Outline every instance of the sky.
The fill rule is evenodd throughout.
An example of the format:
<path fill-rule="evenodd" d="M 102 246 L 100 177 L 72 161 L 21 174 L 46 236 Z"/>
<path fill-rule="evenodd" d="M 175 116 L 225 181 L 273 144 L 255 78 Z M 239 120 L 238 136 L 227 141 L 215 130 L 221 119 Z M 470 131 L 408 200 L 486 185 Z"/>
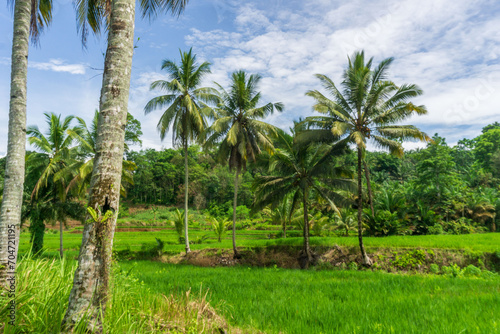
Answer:
<path fill-rule="evenodd" d="M 398 85 L 410 83 L 419 85 L 425 93 L 412 102 L 425 105 L 429 111 L 427 115 L 413 117 L 404 123 L 417 126 L 430 135 L 438 132 L 451 145 L 463 138 L 473 138 L 480 134 L 482 127 L 500 119 L 500 2 L 496 0 L 353 0 L 349 1 L 327 0 L 262 0 L 249 1 L 227 0 L 191 0 L 185 12 L 179 18 L 163 14 L 152 21 L 142 19 L 138 9 L 136 16 L 135 47 L 130 91 L 129 110 L 143 125 L 143 148 L 171 148 L 170 134 L 161 142 L 156 128 L 162 109 L 145 115 L 143 109 L 148 100 L 162 93 L 148 89 L 153 80 L 168 79 L 161 70 L 161 62 L 165 59 L 180 61 L 179 50 L 185 51 L 192 47 L 200 62 L 209 61 L 213 73 L 205 78 L 204 86 L 211 86 L 216 82 L 227 88 L 231 72 L 238 70 L 261 74 L 262 103 L 283 102 L 285 111 L 270 116 L 267 121 L 286 130 L 300 117 L 312 115 L 313 100 L 304 94 L 309 90 L 322 89 L 314 74 L 325 74 L 339 84 L 349 55 L 363 49 L 366 56 L 374 58 L 375 64 L 388 57 L 395 57 L 388 77 Z M 29 46 L 27 125 L 38 125 L 43 132 L 46 128 L 44 112 L 83 117 L 89 122 L 98 107 L 106 42 L 105 36 L 89 36 L 87 48 L 83 48 L 76 27 L 74 10 L 71 0 L 54 0 L 53 23 L 42 35 L 38 46 Z M 9 7 L 0 8 L 0 139 L 0 155 L 5 155 L 7 138 L 13 15 Z M 419 147 L 419 143 L 408 143 L 407 148 Z"/>

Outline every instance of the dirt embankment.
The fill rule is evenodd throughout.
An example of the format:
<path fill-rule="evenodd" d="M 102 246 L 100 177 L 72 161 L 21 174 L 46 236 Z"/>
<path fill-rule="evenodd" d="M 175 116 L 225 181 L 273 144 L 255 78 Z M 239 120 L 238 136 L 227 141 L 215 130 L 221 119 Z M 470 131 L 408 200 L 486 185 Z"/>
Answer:
<path fill-rule="evenodd" d="M 439 268 L 457 265 L 462 268 L 472 265 L 483 270 L 500 271 L 500 253 L 472 253 L 460 250 L 446 249 L 420 249 L 416 248 L 408 249 L 393 249 L 384 248 L 370 251 L 369 255 L 374 262 L 372 269 L 390 272 L 418 272 L 422 273 L 433 272 L 437 266 Z M 275 246 L 274 247 L 252 248 L 238 250 L 242 257 L 238 259 L 233 259 L 233 253 L 231 249 L 208 249 L 193 251 L 188 254 L 162 255 L 161 262 L 189 264 L 207 267 L 240 265 L 245 266 L 274 267 L 296 269 L 300 268 L 298 257 L 301 247 Z M 314 269 L 355 269 L 361 267 L 361 258 L 358 247 L 347 247 L 335 246 L 333 247 L 319 247 L 313 248 L 316 258 Z"/>

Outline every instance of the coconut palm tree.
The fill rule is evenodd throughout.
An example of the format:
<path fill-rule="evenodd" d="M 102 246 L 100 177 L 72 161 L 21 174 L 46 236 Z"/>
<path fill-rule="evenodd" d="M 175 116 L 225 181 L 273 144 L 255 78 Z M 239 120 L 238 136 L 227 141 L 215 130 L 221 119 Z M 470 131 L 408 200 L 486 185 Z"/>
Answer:
<path fill-rule="evenodd" d="M 102 318 L 105 312 L 108 294 L 111 254 L 111 250 L 119 205 L 122 163 L 124 150 L 124 141 L 128 110 L 128 102 L 134 41 L 135 0 L 114 0 L 103 2 L 85 2 L 92 13 L 97 13 L 96 19 L 103 19 L 104 12 L 103 7 L 108 5 L 109 20 L 106 52 L 100 103 L 94 166 L 90 184 L 89 211 L 84 229 L 78 263 L 69 300 L 68 308 L 63 320 L 63 331 L 71 331 L 77 322 L 85 316 L 87 331 L 102 332 Z M 188 0 L 141 1 L 144 16 L 152 16 L 161 11 L 167 11 L 179 14 L 184 10 Z M 95 22 L 100 20 L 94 20 L 90 25 L 95 32 Z M 84 13 L 83 21 L 91 19 Z"/>
<path fill-rule="evenodd" d="M 273 144 L 269 135 L 277 132 L 275 127 L 261 120 L 274 112 L 274 110 L 282 111 L 284 106 L 280 103 L 269 103 L 262 106 L 258 106 L 262 95 L 257 90 L 261 77 L 257 75 L 247 75 L 243 70 L 232 73 L 232 82 L 229 92 L 216 82 L 220 102 L 214 110 L 217 118 L 207 132 L 208 138 L 205 147 L 212 147 L 220 143 L 217 155 L 220 162 L 228 163 L 230 171 L 235 170 L 233 208 L 233 251 L 235 259 L 240 257 L 236 247 L 236 214 L 239 174 L 246 169 L 247 161 L 255 161 L 262 148 L 271 153 L 273 149 Z"/>
<path fill-rule="evenodd" d="M 188 180 L 189 176 L 188 169 L 188 143 L 201 140 L 201 135 L 207 126 L 207 118 L 210 110 L 205 103 L 217 101 L 212 89 L 199 87 L 203 79 L 210 71 L 210 63 L 206 62 L 199 65 L 196 61 L 196 55 L 192 55 L 192 48 L 187 52 L 180 52 L 181 58 L 180 66 L 170 60 L 165 59 L 162 63 L 162 69 L 168 73 L 169 81 L 161 80 L 156 81 L 151 84 L 151 90 L 160 89 L 167 94 L 152 98 L 144 108 L 146 114 L 160 108 L 166 108 L 158 123 L 157 127 L 162 141 L 168 130 L 172 128 L 172 144 L 181 144 L 184 150 L 185 170 L 184 187 L 185 185 L 184 197 L 185 223 L 185 247 L 186 253 L 190 252 L 188 233 Z"/>
<path fill-rule="evenodd" d="M 364 265 L 370 266 L 372 262 L 365 251 L 362 239 L 362 166 L 364 159 L 367 141 L 371 140 L 379 148 L 388 149 L 390 153 L 399 156 L 403 154 L 402 140 L 417 140 L 430 141 L 429 137 L 414 126 L 410 125 L 399 125 L 399 123 L 413 115 L 423 115 L 428 112 L 424 105 L 417 106 L 408 100 L 422 95 L 422 90 L 415 84 L 405 84 L 398 86 L 391 81 L 387 80 L 387 72 L 394 58 L 388 58 L 384 60 L 376 67 L 372 68 L 372 58 L 365 62 L 364 51 L 354 53 L 348 60 L 348 66 L 344 73 L 340 91 L 330 78 L 321 74 L 316 75 L 327 92 L 332 95 L 332 100 L 317 90 L 308 91 L 306 95 L 315 99 L 316 103 L 313 109 L 325 115 L 309 117 L 306 120 L 310 127 L 317 130 L 309 132 L 308 137 L 323 141 L 335 141 L 339 139 L 343 142 L 355 144 L 357 151 L 358 195 L 357 201 L 358 211 L 358 235 L 360 248 Z M 369 175 L 367 166 L 365 166 L 367 180 L 369 184 Z"/>
<path fill-rule="evenodd" d="M 17 261 L 17 253 L 19 242 L 19 234 L 21 219 L 21 212 L 25 172 L 26 118 L 27 89 L 28 56 L 30 36 L 33 44 L 37 44 L 41 33 L 51 22 L 51 17 L 52 4 L 51 0 L 8 0 L 14 9 L 12 55 L 9 114 L 8 140 L 5 173 L 2 204 L 0 211 L 0 287 L 7 286 L 5 279 L 7 270 L 14 272 Z M 14 235 L 8 235 L 9 230 L 14 231 Z"/>
<path fill-rule="evenodd" d="M 278 224 L 282 226 L 283 233 L 283 237 L 286 238 L 287 226 L 291 224 L 292 215 L 295 213 L 291 211 L 291 200 L 289 196 L 283 198 L 283 200 L 276 206 L 271 206 L 262 210 L 263 214 L 264 214 L 271 218 L 272 223 L 278 225 Z"/>
<path fill-rule="evenodd" d="M 79 196 L 85 194 L 90 182 L 94 162 L 97 133 L 97 129 L 99 112 L 96 110 L 89 128 L 83 119 L 79 117 L 75 118 L 78 124 L 74 129 L 69 129 L 68 133 L 78 144 L 76 151 L 76 156 L 74 162 L 62 171 L 56 175 L 56 179 L 61 178 L 70 179 L 67 187 L 66 192 L 73 190 Z M 122 196 L 126 196 L 126 192 L 125 185 L 133 185 L 133 176 L 132 172 L 137 169 L 135 163 L 131 161 L 123 160 L 122 165 L 121 187 L 120 190 Z M 129 138 L 129 144 L 139 142 L 137 135 L 128 129 L 128 123 L 134 120 L 133 116 L 129 112 L 127 127 L 125 130 L 125 151 L 128 151 L 127 138 Z"/>
<path fill-rule="evenodd" d="M 267 205 L 279 205 L 289 195 L 291 199 L 291 213 L 302 204 L 303 214 L 303 230 L 304 244 L 299 259 L 302 268 L 306 268 L 316 259 L 310 248 L 309 237 L 309 201 L 312 195 L 325 199 L 333 209 L 337 210 L 336 202 L 344 202 L 345 198 L 333 189 L 349 189 L 354 187 L 348 171 L 341 167 L 335 167 L 333 156 L 339 155 L 345 152 L 345 147 L 335 145 L 319 144 L 306 146 L 294 144 L 294 137 L 281 130 L 277 130 L 276 146 L 280 146 L 269 160 L 269 175 L 256 176 L 255 181 L 255 192 L 254 209 L 259 209 Z"/>
<path fill-rule="evenodd" d="M 28 142 L 40 152 L 32 152 L 27 159 L 28 163 L 33 167 L 32 172 L 39 176 L 31 195 L 32 201 L 38 199 L 40 191 L 50 185 L 51 201 L 53 209 L 53 220 L 60 223 L 60 256 L 63 257 L 63 233 L 64 215 L 60 214 L 58 208 L 60 203 L 64 203 L 66 199 L 66 188 L 67 184 L 65 178 L 58 176 L 67 166 L 73 164 L 74 152 L 71 148 L 74 138 L 67 133 L 71 128 L 71 123 L 74 117 L 69 115 L 62 120 L 60 115 L 45 113 L 45 117 L 49 127 L 45 135 L 39 130 L 38 126 L 31 126 L 27 128 Z M 73 131 L 78 131 L 74 128 Z"/>
<path fill-rule="evenodd" d="M 357 229 L 355 225 L 355 211 L 348 207 L 344 207 L 344 208 L 339 209 L 339 211 L 334 214 L 335 219 L 334 226 L 335 229 L 338 230 L 345 232 L 345 236 L 348 237 L 349 235 L 349 231 L 354 231 Z"/>

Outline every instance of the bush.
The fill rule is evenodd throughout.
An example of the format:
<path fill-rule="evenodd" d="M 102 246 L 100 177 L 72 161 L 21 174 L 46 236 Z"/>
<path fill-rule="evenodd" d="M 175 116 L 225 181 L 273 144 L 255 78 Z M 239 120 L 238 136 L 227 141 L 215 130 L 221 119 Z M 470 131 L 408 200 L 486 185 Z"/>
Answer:
<path fill-rule="evenodd" d="M 237 220 L 248 219 L 250 215 L 250 209 L 245 206 L 246 205 L 236 206 L 236 218 Z M 233 215 L 233 209 L 231 206 L 227 211 L 228 218 L 232 219 Z"/>
<path fill-rule="evenodd" d="M 414 269 L 423 264 L 426 258 L 426 253 L 422 250 L 416 250 L 414 251 L 410 251 L 401 255 L 395 254 L 395 258 L 392 262 L 392 265 L 400 269 Z"/>
<path fill-rule="evenodd" d="M 350 264 L 349 262 L 348 269 L 351 270 L 358 270 L 358 266 L 356 262 L 351 262 Z"/>
<path fill-rule="evenodd" d="M 471 219 L 465 218 L 463 217 L 457 220 L 452 220 L 448 222 L 443 222 L 444 230 L 449 234 L 453 234 L 457 235 L 462 234 L 471 234 L 476 232 L 476 230 L 473 225 L 474 223 Z"/>
<path fill-rule="evenodd" d="M 440 224 L 436 224 L 434 225 L 429 227 L 428 230 L 428 234 L 435 235 L 445 234 L 444 233 L 443 226 Z"/>
<path fill-rule="evenodd" d="M 463 272 L 464 276 L 469 276 L 467 277 L 475 276 L 477 276 L 476 277 L 481 275 L 481 269 L 480 269 L 473 265 L 470 265 L 466 267 Z"/>
<path fill-rule="evenodd" d="M 434 274 L 439 274 L 440 270 L 439 265 L 433 263 L 433 264 L 430 265 L 429 271 Z"/>

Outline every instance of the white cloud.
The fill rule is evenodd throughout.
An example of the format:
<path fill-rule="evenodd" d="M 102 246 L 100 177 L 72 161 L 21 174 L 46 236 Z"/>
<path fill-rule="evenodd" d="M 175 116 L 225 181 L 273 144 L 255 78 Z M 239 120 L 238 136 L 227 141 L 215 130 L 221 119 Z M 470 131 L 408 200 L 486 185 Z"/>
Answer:
<path fill-rule="evenodd" d="M 497 1 L 485 0 L 392 1 L 380 0 L 368 2 L 359 0 L 348 2 L 315 0 L 304 2 L 302 6 L 278 8 L 271 5 L 244 5 L 235 9 L 234 25 L 236 31 L 194 29 L 185 41 L 197 46 L 201 53 L 213 61 L 212 69 L 218 78 L 227 78 L 232 71 L 242 69 L 263 75 L 261 87 L 264 101 L 283 101 L 287 109 L 283 114 L 273 116 L 268 120 L 277 125 L 291 125 L 293 118 L 304 117 L 310 114 L 312 101 L 303 95 L 307 90 L 320 88 L 313 75 L 318 72 L 328 75 L 338 84 L 341 79 L 341 74 L 347 63 L 347 56 L 356 50 L 364 49 L 367 56 L 375 56 L 375 64 L 387 57 L 395 56 L 395 61 L 390 72 L 392 78 L 397 84 L 416 83 L 424 89 L 425 94 L 415 102 L 427 105 L 430 113 L 426 116 L 414 118 L 408 121 L 427 129 L 436 129 L 450 136 L 449 142 L 453 142 L 465 135 L 475 136 L 482 126 L 497 119 L 500 102 L 500 68 L 497 64 L 500 56 L 500 7 Z M 454 128 L 463 124 L 471 125 L 471 130 L 465 133 Z M 448 131 L 445 127 L 451 127 L 455 131 Z"/>
<path fill-rule="evenodd" d="M 72 74 L 77 74 L 81 75 L 85 74 L 85 64 L 66 64 L 64 60 L 58 59 L 51 59 L 47 62 L 38 62 L 30 61 L 28 64 L 29 67 L 34 68 L 40 70 L 52 71 L 57 72 L 66 72 Z"/>

